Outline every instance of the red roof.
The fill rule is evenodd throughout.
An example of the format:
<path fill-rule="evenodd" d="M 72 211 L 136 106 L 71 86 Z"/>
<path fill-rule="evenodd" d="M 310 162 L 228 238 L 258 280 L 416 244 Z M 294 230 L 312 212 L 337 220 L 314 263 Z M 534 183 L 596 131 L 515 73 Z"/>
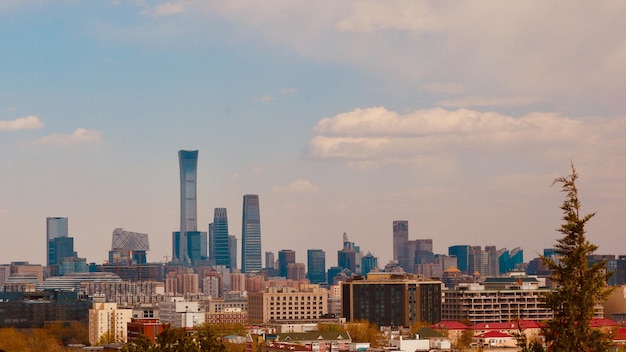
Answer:
<path fill-rule="evenodd" d="M 609 319 L 603 318 L 594 318 L 590 321 L 590 325 L 592 328 L 609 327 L 616 327 L 618 326 L 617 322 L 614 321 Z"/>
<path fill-rule="evenodd" d="M 496 331 L 490 331 L 474 337 L 477 338 L 512 338 L 513 336 L 508 334 Z"/>
<path fill-rule="evenodd" d="M 430 328 L 435 329 L 456 330 L 467 330 L 468 326 L 462 323 L 454 321 L 441 321 L 441 322 L 431 325 Z"/>
<path fill-rule="evenodd" d="M 541 323 L 535 321 L 529 320 L 520 320 L 518 326 L 518 322 L 491 323 L 479 323 L 474 325 L 469 328 L 475 330 L 502 330 L 519 329 L 517 328 L 525 329 L 540 328 L 542 327 Z"/>

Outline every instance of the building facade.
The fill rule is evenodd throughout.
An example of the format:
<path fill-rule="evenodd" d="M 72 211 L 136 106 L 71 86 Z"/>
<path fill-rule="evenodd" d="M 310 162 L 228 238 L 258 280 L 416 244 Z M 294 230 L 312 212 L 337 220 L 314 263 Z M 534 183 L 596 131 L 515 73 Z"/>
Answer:
<path fill-rule="evenodd" d="M 552 312 L 544 304 L 541 298 L 551 290 L 544 288 L 540 288 L 536 278 L 489 278 L 490 282 L 484 285 L 478 284 L 461 284 L 456 289 L 444 291 L 444 301 L 442 307 L 442 320 L 449 321 L 470 321 L 474 324 L 481 323 L 498 323 L 512 321 L 518 319 L 542 321 L 552 319 Z"/>
<path fill-rule="evenodd" d="M 316 285 L 301 285 L 299 290 L 288 287 L 271 287 L 267 288 L 262 292 L 249 294 L 249 303 L 248 312 L 250 324 L 261 324 L 274 323 L 282 321 L 312 320 L 318 319 L 327 313 L 328 305 L 328 295 L 327 290 Z"/>
<path fill-rule="evenodd" d="M 212 246 L 214 255 L 212 258 L 215 265 L 223 265 L 230 269 L 231 262 L 230 253 L 229 231 L 228 227 L 227 208 L 214 208 L 214 218 L 212 226 L 213 235 L 213 242 Z"/>
<path fill-rule="evenodd" d="M 407 249 L 408 239 L 408 221 L 404 220 L 393 221 L 393 260 L 397 261 L 400 266 L 406 271 L 409 267 L 408 262 L 408 253 Z"/>
<path fill-rule="evenodd" d="M 292 264 L 296 262 L 296 252 L 289 249 L 279 250 L 278 255 L 279 276 L 287 278 L 289 264 Z"/>
<path fill-rule="evenodd" d="M 97 345 L 103 337 L 106 341 L 104 342 L 116 342 L 123 343 L 127 342 L 127 324 L 131 322 L 132 316 L 132 309 L 124 308 L 118 308 L 116 303 L 93 302 L 93 308 L 89 310 L 89 341 L 91 345 Z"/>
<path fill-rule="evenodd" d="M 409 327 L 418 322 L 425 322 L 434 323 L 441 320 L 441 282 L 434 280 L 420 280 L 414 275 L 408 274 L 386 273 L 369 273 L 367 278 L 360 277 L 349 279 L 341 283 L 342 296 L 342 316 L 350 321 L 366 320 L 379 326 Z"/>
<path fill-rule="evenodd" d="M 327 282 L 326 277 L 326 271 L 325 252 L 320 249 L 309 249 L 307 252 L 307 277 L 312 284 L 319 284 Z"/>
<path fill-rule="evenodd" d="M 242 232 L 242 249 L 241 270 L 243 273 L 256 272 L 260 272 L 262 268 L 261 234 L 260 219 L 260 214 L 259 195 L 247 194 L 243 196 Z"/>
<path fill-rule="evenodd" d="M 190 261 L 187 242 L 188 232 L 197 231 L 197 170 L 198 150 L 189 151 L 185 150 L 178 151 L 179 160 L 180 182 L 180 229 L 177 237 L 174 233 L 173 260 L 180 262 L 186 262 Z"/>

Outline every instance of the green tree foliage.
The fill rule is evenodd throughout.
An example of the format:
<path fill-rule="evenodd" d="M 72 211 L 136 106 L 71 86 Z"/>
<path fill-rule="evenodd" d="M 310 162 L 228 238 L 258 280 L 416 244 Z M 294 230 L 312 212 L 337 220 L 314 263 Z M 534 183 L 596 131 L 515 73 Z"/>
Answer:
<path fill-rule="evenodd" d="M 581 215 L 581 206 L 576 185 L 578 175 L 573 165 L 571 165 L 571 174 L 565 177 L 556 178 L 552 184 L 561 184 L 562 191 L 566 194 L 565 200 L 560 207 L 563 213 L 563 223 L 558 230 L 563 236 L 557 240 L 555 247 L 556 258 L 542 256 L 542 261 L 551 271 L 551 279 L 556 285 L 555 290 L 545 296 L 545 303 L 553 312 L 553 319 L 547 322 L 544 334 L 549 347 L 551 351 L 585 352 L 596 351 L 609 351 L 611 343 L 610 338 L 600 330 L 591 328 L 590 323 L 593 317 L 596 304 L 605 300 L 610 291 L 605 288 L 608 276 L 606 269 L 606 262 L 598 262 L 590 265 L 587 258 L 596 251 L 598 247 L 587 240 L 585 234 L 585 225 L 596 213 Z"/>

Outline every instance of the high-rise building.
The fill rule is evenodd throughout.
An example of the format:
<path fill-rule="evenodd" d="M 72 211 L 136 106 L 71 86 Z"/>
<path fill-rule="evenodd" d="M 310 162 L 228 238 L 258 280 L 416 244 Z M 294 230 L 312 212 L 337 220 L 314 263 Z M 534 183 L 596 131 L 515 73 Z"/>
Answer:
<path fill-rule="evenodd" d="M 57 250 L 54 245 L 54 238 L 68 238 L 68 217 L 47 217 L 46 222 L 46 238 L 47 260 L 47 266 L 55 265 L 59 262 L 61 258 L 57 258 Z"/>
<path fill-rule="evenodd" d="M 482 250 L 480 246 L 472 246 L 469 248 L 468 263 L 468 274 L 473 275 L 477 273 L 484 277 L 494 277 L 499 275 L 499 265 L 498 254 L 495 246 L 485 246 L 485 250 Z"/>
<path fill-rule="evenodd" d="M 326 273 L 325 252 L 320 249 L 309 249 L 307 252 L 307 276 L 309 280 L 312 284 L 319 284 L 326 283 Z"/>
<path fill-rule="evenodd" d="M 470 246 L 468 245 L 456 245 L 448 247 L 448 255 L 452 256 L 456 256 L 458 269 L 462 272 L 466 274 L 474 274 L 472 273 L 468 273 L 469 256 L 469 252 Z"/>
<path fill-rule="evenodd" d="M 213 244 L 210 245 L 213 249 L 214 255 L 212 259 L 215 265 L 222 265 L 230 269 L 231 261 L 231 257 L 228 222 L 227 215 L 227 208 L 214 208 L 214 220 L 212 226 L 212 230 Z"/>
<path fill-rule="evenodd" d="M 241 270 L 243 273 L 260 272 L 262 268 L 261 233 L 260 222 L 259 195 L 247 194 L 243 196 L 242 232 L 242 249 Z"/>
<path fill-rule="evenodd" d="M 354 242 L 350 242 L 346 233 L 344 231 L 343 236 L 343 248 L 338 251 L 338 267 L 349 270 L 355 274 L 361 274 L 361 255 L 359 246 L 356 246 Z"/>
<path fill-rule="evenodd" d="M 267 251 L 269 252 L 265 252 L 265 268 L 268 269 L 274 269 L 275 267 L 275 257 L 273 252 Z"/>
<path fill-rule="evenodd" d="M 414 275 L 409 274 L 385 273 L 369 273 L 366 279 L 349 279 L 341 283 L 342 297 L 342 315 L 349 321 L 366 320 L 379 326 L 409 327 L 419 322 L 435 323 L 441 321 L 441 306 L 442 302 L 441 281 L 435 280 L 420 280 Z"/>
<path fill-rule="evenodd" d="M 286 278 L 288 273 L 288 265 L 296 262 L 296 255 L 295 251 L 289 249 L 285 249 L 278 252 L 279 275 L 279 276 L 284 277 Z"/>
<path fill-rule="evenodd" d="M 408 221 L 404 220 L 393 221 L 393 260 L 396 260 L 403 269 L 407 270 L 408 258 L 408 247 L 407 249 L 408 241 Z"/>
<path fill-rule="evenodd" d="M 191 260 L 188 248 L 188 238 L 189 232 L 197 232 L 197 170 L 198 150 L 193 151 L 181 150 L 178 152 L 179 158 L 180 184 L 180 230 L 177 237 L 176 233 L 173 234 L 173 260 L 180 262 L 188 262 Z"/>
<path fill-rule="evenodd" d="M 232 269 L 236 269 L 237 267 L 237 239 L 235 235 L 229 235 L 229 243 L 230 249 L 229 247 L 230 253 L 230 268 Z"/>
<path fill-rule="evenodd" d="M 370 272 L 374 271 L 379 268 L 378 267 L 378 258 L 373 255 L 372 253 L 368 252 L 368 254 L 363 257 L 362 260 L 362 268 L 361 273 L 362 275 L 366 275 Z"/>
<path fill-rule="evenodd" d="M 286 278 L 290 280 L 297 281 L 305 280 L 306 278 L 306 268 L 304 264 L 305 263 L 289 263 L 287 269 L 287 274 Z"/>

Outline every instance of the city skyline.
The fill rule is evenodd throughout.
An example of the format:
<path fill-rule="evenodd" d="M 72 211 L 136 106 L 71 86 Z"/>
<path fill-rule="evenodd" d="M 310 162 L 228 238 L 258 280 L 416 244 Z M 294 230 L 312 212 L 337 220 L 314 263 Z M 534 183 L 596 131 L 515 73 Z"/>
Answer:
<path fill-rule="evenodd" d="M 410 239 L 433 238 L 434 253 L 445 253 L 449 245 L 462 244 L 524 249 L 526 260 L 554 244 L 561 219 L 562 192 L 550 186 L 554 178 L 569 173 L 571 160 L 580 175 L 580 196 L 584 212 L 597 212 L 588 229 L 589 240 L 599 246 L 599 253 L 626 253 L 626 244 L 616 240 L 626 199 L 626 76 L 625 4 L 614 1 L 572 4 L 559 1 L 540 5 L 523 1 L 466 3 L 415 1 L 378 2 L 374 1 L 264 3 L 184 1 L 173 0 L 155 3 L 118 0 L 98 2 L 58 2 L 23 0 L 0 3 L 2 62 L 0 69 L 0 223 L 10 238 L 0 249 L 0 260 L 45 263 L 45 218 L 67 216 L 76 253 L 94 263 L 106 260 L 111 231 L 122 227 L 150 235 L 149 261 L 163 261 L 172 255 L 172 231 L 180 230 L 180 193 L 176 154 L 177 150 L 200 150 L 197 172 L 197 231 L 207 231 L 216 207 L 229 209 L 230 233 L 240 240 L 241 196 L 254 193 L 261 198 L 262 251 L 296 250 L 298 262 L 305 262 L 307 248 L 323 249 L 331 262 L 345 232 L 366 253 L 371 250 L 383 267 L 392 257 L 392 220 L 407 220 L 410 225 Z"/>

